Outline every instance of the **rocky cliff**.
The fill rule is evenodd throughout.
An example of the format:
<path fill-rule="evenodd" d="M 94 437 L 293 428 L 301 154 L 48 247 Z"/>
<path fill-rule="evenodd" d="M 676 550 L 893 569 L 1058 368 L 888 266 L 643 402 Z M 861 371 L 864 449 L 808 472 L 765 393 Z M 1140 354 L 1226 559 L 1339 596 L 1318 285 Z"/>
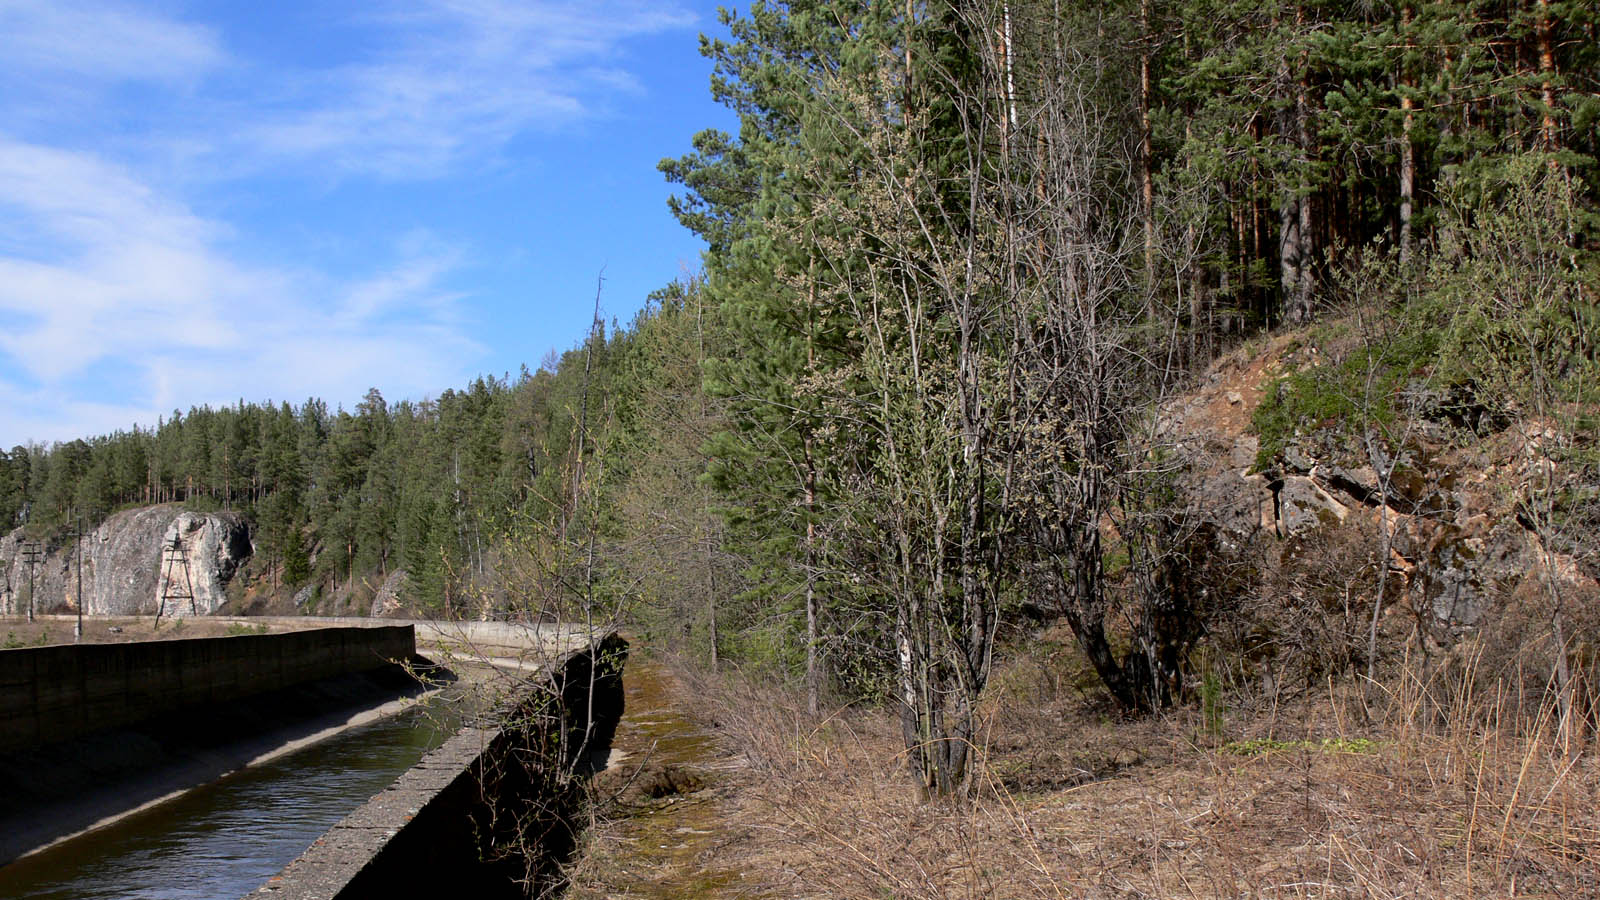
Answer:
<path fill-rule="evenodd" d="M 224 603 L 227 584 L 252 552 L 248 526 L 238 515 L 229 512 L 193 513 L 171 504 L 128 510 L 112 516 L 85 536 L 81 563 L 84 612 L 94 615 L 152 615 L 165 597 L 164 616 L 209 615 Z M 34 568 L 35 609 L 40 612 L 75 611 L 79 594 L 77 542 L 70 539 L 46 542 L 42 560 Z M 0 538 L 0 606 L 9 614 L 26 613 L 29 575 L 20 530 Z"/>
<path fill-rule="evenodd" d="M 1251 352 L 1240 351 L 1216 363 L 1198 389 L 1163 410 L 1162 426 L 1189 460 L 1194 500 L 1230 547 L 1324 543 L 1359 530 L 1371 541 L 1385 529 L 1392 535 L 1389 570 L 1404 610 L 1443 639 L 1482 624 L 1496 602 L 1512 596 L 1529 577 L 1556 581 L 1560 590 L 1591 596 L 1597 592 L 1596 572 L 1555 548 L 1545 546 L 1522 513 L 1533 467 L 1545 464 L 1532 444 L 1540 435 L 1507 429 L 1466 442 L 1448 440 L 1426 410 L 1417 411 L 1417 426 L 1407 433 L 1400 460 L 1372 457 L 1379 451 L 1323 431 L 1299 434 L 1269 460 L 1258 459 L 1259 438 L 1252 432 L 1252 415 L 1277 377 L 1316 363 L 1316 352 L 1286 334 Z"/>

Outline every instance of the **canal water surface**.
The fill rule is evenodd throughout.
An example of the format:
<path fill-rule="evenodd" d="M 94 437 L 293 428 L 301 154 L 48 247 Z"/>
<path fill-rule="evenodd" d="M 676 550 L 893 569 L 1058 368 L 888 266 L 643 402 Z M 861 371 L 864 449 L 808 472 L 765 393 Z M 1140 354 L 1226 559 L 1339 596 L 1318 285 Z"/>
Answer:
<path fill-rule="evenodd" d="M 459 723 L 445 713 L 450 703 L 424 703 L 398 715 L 361 726 L 262 765 L 239 771 L 194 791 L 0 868 L 0 899 L 69 900 L 124 898 L 131 900 L 227 900 L 248 894 L 304 851 L 317 838 L 444 741 Z"/>

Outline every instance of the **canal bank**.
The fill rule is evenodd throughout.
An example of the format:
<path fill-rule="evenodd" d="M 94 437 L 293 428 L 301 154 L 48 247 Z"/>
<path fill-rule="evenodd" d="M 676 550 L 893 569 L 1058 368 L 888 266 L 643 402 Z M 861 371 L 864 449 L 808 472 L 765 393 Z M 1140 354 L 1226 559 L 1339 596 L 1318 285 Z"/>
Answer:
<path fill-rule="evenodd" d="M 623 670 L 629 644 L 613 632 L 500 686 L 491 708 L 328 831 L 255 894 L 283 900 L 347 900 L 391 896 L 468 896 L 484 900 L 547 895 L 561 885 L 579 831 L 576 821 L 590 776 L 604 768 L 623 707 Z"/>
<path fill-rule="evenodd" d="M 610 764 L 593 785 L 594 816 L 569 888 L 570 900 L 603 900 L 614 897 L 657 898 L 661 900 L 707 900 L 711 898 L 752 896 L 741 871 L 726 864 L 721 852 L 729 840 L 726 803 L 733 769 L 739 764 L 703 725 L 682 711 L 692 708 L 693 699 L 664 663 L 638 655 L 629 662 L 624 679 L 626 711 L 620 723 Z"/>
<path fill-rule="evenodd" d="M 282 868 L 350 810 L 389 784 L 429 751 L 446 740 L 455 725 L 451 704 L 437 694 L 403 713 L 351 728 L 333 737 L 233 773 L 83 835 L 0 868 L 0 896 L 22 900 L 88 900 L 123 898 L 178 900 L 227 900 L 245 895 Z"/>
<path fill-rule="evenodd" d="M 0 767 L 0 864 L 8 862 L 321 738 L 400 709 L 427 690 L 408 669 L 417 662 L 410 627 L 354 629 L 119 644 L 65 645 L 0 651 L 0 723 L 7 765 Z"/>
<path fill-rule="evenodd" d="M 602 766 L 621 703 L 620 671 L 627 644 L 615 636 L 573 642 L 572 628 L 450 629 L 455 646 L 432 648 L 470 678 L 438 666 L 421 682 L 410 671 L 422 658 L 260 694 L 246 689 L 252 667 L 279 673 L 296 666 L 261 665 L 262 652 L 210 653 L 205 639 L 151 645 L 35 647 L 4 662 L 36 674 L 5 706 L 13 717 L 34 719 L 37 732 L 72 724 L 82 703 L 160 683 L 165 666 L 128 665 L 128 659 L 206 661 L 206 666 L 179 666 L 194 691 L 201 673 L 227 672 L 226 684 L 245 695 L 227 702 L 182 706 L 167 714 L 16 751 L 0 775 L 0 836 L 29 854 L 0 870 L 0 897 L 227 897 L 251 889 L 310 843 L 313 849 L 268 884 L 271 891 L 291 890 L 299 878 L 306 897 L 367 896 L 392 889 L 405 893 L 429 876 L 457 886 L 492 854 L 524 869 L 476 872 L 483 889 L 516 885 L 530 859 L 559 868 L 571 846 L 570 812 L 579 779 Z M 390 626 L 348 628 L 340 646 L 388 641 Z M 274 636 L 273 645 L 325 647 L 327 638 L 304 632 Z M 461 715 L 499 704 L 451 739 Z M 38 658 L 58 677 L 40 685 Z M 217 647 L 238 651 L 251 641 L 228 639 Z M 408 706 L 416 713 L 373 723 Z"/>

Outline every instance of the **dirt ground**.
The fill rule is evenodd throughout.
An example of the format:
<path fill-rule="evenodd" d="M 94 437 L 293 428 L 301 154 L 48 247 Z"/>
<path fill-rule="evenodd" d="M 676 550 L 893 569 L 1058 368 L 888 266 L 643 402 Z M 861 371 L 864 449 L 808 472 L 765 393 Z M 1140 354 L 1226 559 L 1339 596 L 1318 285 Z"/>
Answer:
<path fill-rule="evenodd" d="M 140 641 L 212 637 L 285 631 L 283 626 L 254 625 L 250 626 L 198 617 L 173 619 L 164 618 L 157 629 L 153 617 L 85 617 L 82 643 L 126 643 Z M 0 649 L 73 643 L 76 620 L 73 616 L 41 616 L 31 623 L 24 617 L 0 617 Z"/>
<path fill-rule="evenodd" d="M 740 782 L 729 771 L 740 763 L 704 724 L 685 711 L 693 707 L 693 698 L 669 668 L 639 653 L 625 668 L 625 712 L 615 740 L 610 767 L 593 781 L 594 812 L 586 847 L 573 873 L 567 897 L 573 900 L 603 900 L 620 897 L 672 900 L 746 896 L 742 872 L 725 866 L 728 803 Z"/>
<path fill-rule="evenodd" d="M 574 897 L 1089 898 L 1261 898 L 1413 900 L 1539 896 L 1568 899 L 1600 897 L 1600 760 L 1585 748 L 1562 748 L 1538 722 L 1529 733 L 1451 720 L 1426 724 L 1399 687 L 1384 710 L 1363 710 L 1350 694 L 1304 697 L 1271 710 L 1228 710 L 1211 722 L 1192 711 L 1134 721 L 1121 720 L 1045 667 L 1003 674 L 989 714 L 979 795 L 970 802 L 925 802 L 914 796 L 893 718 L 880 709 L 841 709 L 820 717 L 807 716 L 803 698 L 766 684 L 675 670 L 666 696 L 717 748 L 683 785 L 668 771 L 642 767 L 630 800 L 603 809 L 575 875 Z"/>

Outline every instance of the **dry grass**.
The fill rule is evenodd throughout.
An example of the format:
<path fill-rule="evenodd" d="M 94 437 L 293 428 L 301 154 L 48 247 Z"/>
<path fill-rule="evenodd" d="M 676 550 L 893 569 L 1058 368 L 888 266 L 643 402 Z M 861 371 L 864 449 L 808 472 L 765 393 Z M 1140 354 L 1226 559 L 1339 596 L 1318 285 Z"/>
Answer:
<path fill-rule="evenodd" d="M 804 714 L 803 698 L 732 677 L 695 683 L 702 714 L 748 763 L 726 803 L 725 823 L 736 840 L 722 844 L 720 864 L 746 873 L 741 891 L 788 897 L 936 898 L 1456 898 L 1525 896 L 1600 897 L 1600 771 L 1594 753 L 1559 741 L 1549 709 L 1531 718 L 1506 715 L 1494 697 L 1478 698 L 1412 677 L 1398 677 L 1369 714 L 1355 691 L 1335 689 L 1262 716 L 1229 715 L 1225 733 L 1256 739 L 1229 743 L 1209 735 L 1196 711 L 1139 722 L 1113 722 L 1066 679 L 1051 679 L 1026 660 L 1001 677 L 991 713 L 991 734 L 982 796 L 971 804 L 921 804 L 903 775 L 897 729 L 883 711 L 846 709 L 816 721 Z"/>

